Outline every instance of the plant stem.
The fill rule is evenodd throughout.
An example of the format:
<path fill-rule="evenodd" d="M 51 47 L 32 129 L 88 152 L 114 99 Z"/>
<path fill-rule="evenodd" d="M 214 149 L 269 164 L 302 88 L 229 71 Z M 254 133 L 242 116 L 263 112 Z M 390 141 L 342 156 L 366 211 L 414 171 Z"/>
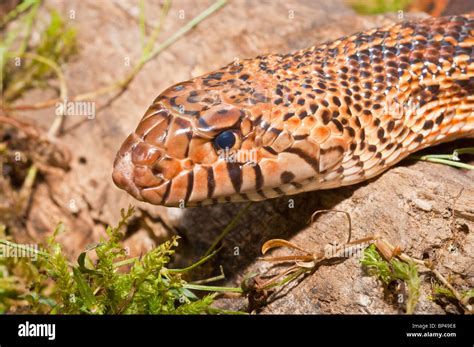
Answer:
<path fill-rule="evenodd" d="M 438 163 L 451 166 L 456 167 L 472 170 L 474 170 L 474 166 L 464 163 L 460 162 L 458 156 L 464 154 L 474 154 L 474 147 L 469 147 L 465 148 L 455 149 L 452 154 L 431 154 L 420 156 L 414 156 L 409 157 L 412 159 Z"/>
<path fill-rule="evenodd" d="M 418 158 L 421 160 L 448 165 L 451 166 L 470 170 L 474 170 L 474 166 L 464 163 L 446 159 L 436 158 L 425 156 Z"/>
<path fill-rule="evenodd" d="M 20 190 L 18 202 L 19 212 L 20 215 L 24 215 L 28 208 L 30 200 L 32 190 L 37 174 L 38 170 L 36 166 L 32 165 L 28 170 L 27 175 Z"/>
<path fill-rule="evenodd" d="M 181 273 L 189 271 L 199 266 L 204 263 L 211 258 L 216 254 L 217 254 L 219 250 L 217 250 L 208 255 L 203 257 L 193 264 L 185 268 L 179 269 L 168 269 L 167 271 L 170 273 Z"/>
<path fill-rule="evenodd" d="M 39 6 L 41 3 L 41 1 L 36 1 L 31 8 L 31 9 L 25 19 L 26 23 L 26 32 L 24 37 L 20 46 L 19 52 L 22 54 L 25 52 L 29 42 L 33 26 Z"/>
<path fill-rule="evenodd" d="M 140 37 L 140 41 L 142 49 L 144 48 L 145 44 L 146 31 L 145 16 L 145 5 L 144 0 L 139 0 L 139 6 L 138 4 L 139 10 L 139 21 Z"/>
<path fill-rule="evenodd" d="M 453 294 L 460 303 L 461 305 L 465 307 L 467 312 L 472 312 L 473 308 L 472 305 L 470 305 L 463 300 L 462 296 L 448 281 L 438 270 L 436 270 L 433 264 L 427 261 L 420 260 L 409 256 L 404 253 L 402 253 L 396 256 L 406 263 L 410 262 L 410 261 L 416 264 L 424 267 L 431 271 L 437 279 L 441 283 L 450 290 L 451 290 Z M 387 241 L 382 241 L 387 245 L 389 249 L 393 250 L 396 248 Z M 376 244 L 377 249 L 379 249 L 377 246 Z"/>
<path fill-rule="evenodd" d="M 153 48 L 161 30 L 163 23 L 165 19 L 168 14 L 171 7 L 171 0 L 165 0 L 162 6 L 162 10 L 160 16 L 160 18 L 155 28 L 152 33 L 149 37 L 147 44 L 144 46 L 142 54 L 145 54 L 151 51 Z"/>
<path fill-rule="evenodd" d="M 8 52 L 7 54 L 12 57 L 23 57 L 37 61 L 48 66 L 56 73 L 60 86 L 60 94 L 59 99 L 55 99 L 55 102 L 59 101 L 66 100 L 68 95 L 67 86 L 65 78 L 60 66 L 57 63 L 50 59 L 35 53 L 25 52 Z M 61 128 L 63 122 L 64 114 L 57 114 L 48 132 L 48 137 L 53 138 L 57 136 Z"/>
<path fill-rule="evenodd" d="M 187 289 L 197 290 L 204 291 L 226 292 L 243 293 L 243 291 L 241 287 L 228 287 L 214 286 L 210 286 L 194 284 L 186 283 L 183 287 Z"/>
<path fill-rule="evenodd" d="M 0 28 L 1 28 L 5 25 L 12 20 L 16 18 L 23 13 L 29 10 L 32 6 L 36 6 L 40 4 L 42 0 L 27 0 L 25 1 L 24 1 L 18 5 L 11 11 L 3 17 L 0 21 Z"/>
<path fill-rule="evenodd" d="M 219 0 L 205 10 L 197 16 L 191 20 L 161 44 L 154 50 L 152 52 L 145 56 L 145 60 L 148 61 L 152 59 L 162 52 L 163 50 L 167 48 L 176 41 L 187 33 L 205 19 L 212 14 L 224 6 L 227 2 L 227 0 Z"/>
<path fill-rule="evenodd" d="M 455 153 L 459 155 L 466 154 L 474 154 L 474 147 L 468 147 L 466 148 L 462 148 L 454 150 L 454 154 Z"/>
<path fill-rule="evenodd" d="M 212 253 L 217 246 L 227 235 L 236 225 L 239 220 L 252 204 L 250 201 L 245 207 L 240 210 L 237 214 L 231 221 L 224 229 L 219 236 L 215 239 L 213 243 L 210 247 L 206 252 L 204 256 L 205 257 Z"/>
<path fill-rule="evenodd" d="M 131 257 L 133 258 L 129 258 L 122 261 L 116 262 L 112 265 L 116 268 L 123 266 L 128 265 L 134 262 L 140 258 L 136 257 Z"/>
<path fill-rule="evenodd" d="M 77 95 L 71 98 L 71 101 L 78 101 L 94 99 L 105 94 L 118 90 L 123 89 L 131 82 L 145 64 L 154 58 L 167 48 L 177 41 L 186 34 L 193 28 L 213 13 L 217 11 L 227 3 L 227 0 L 218 0 L 218 1 L 205 10 L 200 14 L 191 20 L 164 42 L 149 53 L 143 55 L 137 64 L 133 68 L 131 72 L 124 78 L 107 86 L 91 92 Z M 11 110 L 26 110 L 47 108 L 53 106 L 59 99 L 52 99 L 31 105 L 19 105 L 10 107 Z"/>

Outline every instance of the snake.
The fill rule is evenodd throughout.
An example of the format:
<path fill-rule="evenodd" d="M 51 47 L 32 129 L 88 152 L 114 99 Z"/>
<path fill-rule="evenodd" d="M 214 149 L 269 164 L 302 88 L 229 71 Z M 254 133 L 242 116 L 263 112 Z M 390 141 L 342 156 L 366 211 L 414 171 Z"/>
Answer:
<path fill-rule="evenodd" d="M 409 155 L 424 148 L 465 137 L 474 138 L 474 14 L 401 21 L 390 25 L 361 32 L 288 54 L 265 54 L 252 59 L 236 60 L 224 67 L 210 73 L 173 85 L 161 93 L 148 108 L 136 129 L 125 140 L 116 155 L 112 177 L 115 184 L 137 199 L 154 205 L 189 207 L 230 202 L 257 201 L 356 184 L 379 175 Z"/>

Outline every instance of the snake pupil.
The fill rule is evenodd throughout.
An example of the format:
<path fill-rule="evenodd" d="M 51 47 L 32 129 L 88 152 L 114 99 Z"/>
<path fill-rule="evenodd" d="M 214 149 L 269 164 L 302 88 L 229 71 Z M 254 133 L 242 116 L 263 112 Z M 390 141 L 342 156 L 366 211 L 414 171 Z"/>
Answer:
<path fill-rule="evenodd" d="M 214 141 L 215 146 L 221 149 L 226 149 L 226 148 L 230 149 L 235 145 L 236 141 L 235 134 L 231 131 L 224 131 L 217 136 Z"/>

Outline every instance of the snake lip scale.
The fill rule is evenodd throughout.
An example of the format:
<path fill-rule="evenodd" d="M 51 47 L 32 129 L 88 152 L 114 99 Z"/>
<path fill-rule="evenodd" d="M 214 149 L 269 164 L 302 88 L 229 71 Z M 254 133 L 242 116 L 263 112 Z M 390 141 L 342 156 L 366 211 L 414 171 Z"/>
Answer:
<path fill-rule="evenodd" d="M 289 54 L 270 54 L 235 62 L 215 71 L 172 86 L 160 94 L 148 109 L 133 133 L 127 137 L 116 156 L 112 178 L 116 184 L 137 199 L 157 205 L 188 207 L 227 202 L 256 201 L 304 192 L 355 184 L 380 174 L 410 154 L 426 147 L 464 137 L 474 137 L 474 16 L 465 15 L 402 22 L 360 33 Z"/>

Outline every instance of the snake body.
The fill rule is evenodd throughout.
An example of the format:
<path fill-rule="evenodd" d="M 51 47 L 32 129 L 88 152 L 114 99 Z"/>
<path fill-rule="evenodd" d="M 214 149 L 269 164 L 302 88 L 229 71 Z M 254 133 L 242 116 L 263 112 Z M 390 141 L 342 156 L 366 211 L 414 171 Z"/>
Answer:
<path fill-rule="evenodd" d="M 459 138 L 474 136 L 474 16 L 463 15 L 404 22 L 360 33 L 287 55 L 271 54 L 235 62 L 214 72 L 172 86 L 159 95 L 148 109 L 135 131 L 126 139 L 118 153 L 114 164 L 113 181 L 136 198 L 153 204 L 171 206 L 188 206 L 250 200 L 261 200 L 308 191 L 351 185 L 378 175 L 410 154 L 423 148 Z"/>

